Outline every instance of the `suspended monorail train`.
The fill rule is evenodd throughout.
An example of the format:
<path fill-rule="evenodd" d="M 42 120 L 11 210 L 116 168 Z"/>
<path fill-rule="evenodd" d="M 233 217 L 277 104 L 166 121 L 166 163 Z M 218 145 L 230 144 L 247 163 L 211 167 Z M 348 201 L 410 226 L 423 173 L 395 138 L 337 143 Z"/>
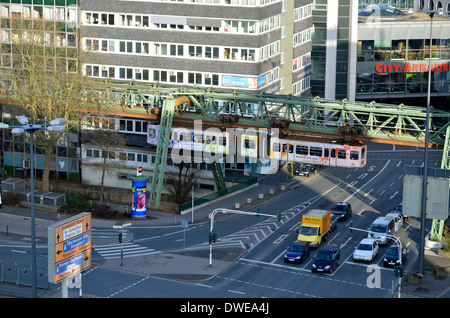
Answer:
<path fill-rule="evenodd" d="M 310 164 L 326 166 L 351 168 L 364 167 L 366 163 L 367 145 L 361 143 L 354 145 L 336 142 L 327 142 L 305 141 L 285 139 L 272 135 L 265 130 L 230 128 L 223 132 L 211 128 L 204 131 L 181 128 L 172 128 L 169 148 L 176 148 L 198 152 L 202 152 L 257 159 L 265 164 L 270 160 L 272 166 L 274 161 L 278 161 Z M 147 143 L 157 146 L 158 141 L 159 125 L 148 125 Z"/>

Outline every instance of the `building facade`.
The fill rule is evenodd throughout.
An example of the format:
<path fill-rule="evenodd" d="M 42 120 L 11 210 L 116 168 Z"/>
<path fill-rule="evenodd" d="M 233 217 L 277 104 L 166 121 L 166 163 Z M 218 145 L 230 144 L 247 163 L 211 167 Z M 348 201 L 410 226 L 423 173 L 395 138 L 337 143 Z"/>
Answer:
<path fill-rule="evenodd" d="M 84 41 L 84 49 L 93 53 L 91 61 L 86 66 L 86 74 L 91 77 L 151 83 L 159 83 L 164 86 L 181 86 L 204 87 L 309 96 L 310 92 L 311 55 L 313 27 L 312 16 L 313 0 L 282 1 L 278 0 L 229 0 L 157 1 L 81 0 L 80 5 L 80 20 Z"/>
<path fill-rule="evenodd" d="M 428 92 L 428 67 L 430 62 L 431 72 L 431 81 L 430 94 L 433 106 L 445 109 L 450 93 L 450 19 L 436 15 L 431 19 L 427 13 L 419 12 L 409 13 L 398 10 L 392 10 L 392 15 L 375 19 L 364 16 L 364 10 L 361 10 L 359 19 L 358 30 L 357 54 L 358 58 L 357 65 L 355 99 L 360 100 L 382 100 L 386 102 L 413 105 L 426 105 L 426 99 Z M 430 54 L 430 44 L 431 46 L 431 61 L 429 60 Z"/>
<path fill-rule="evenodd" d="M 449 60 L 450 1 L 414 0 L 342 0 L 338 1 L 318 0 L 313 11 L 315 30 L 312 58 L 313 74 L 311 79 L 312 95 L 333 99 L 343 99 L 413 105 L 422 106 L 426 105 L 428 82 L 428 65 L 431 40 L 431 104 L 435 107 L 447 110 L 450 95 L 448 66 Z M 442 10 L 442 15 L 435 14 L 432 21 L 427 13 L 422 12 L 429 10 Z"/>
<path fill-rule="evenodd" d="M 1 0 L 1 68 L 14 68 L 14 54 L 10 48 L 14 35 L 12 20 L 19 20 L 33 23 L 42 22 L 53 25 L 52 31 L 46 34 L 46 45 L 88 52 L 89 59 L 84 66 L 85 75 L 93 78 L 153 84 L 157 83 L 163 86 L 223 89 L 311 96 L 310 87 L 312 38 L 314 30 L 312 14 L 314 0 L 198 0 L 194 1 L 92 0 Z M 130 188 L 126 177 L 135 173 L 136 167 L 141 166 L 151 174 L 154 158 L 155 149 L 145 143 L 147 121 L 137 118 L 97 118 L 86 119 L 93 122 L 82 129 L 111 129 L 127 136 L 127 148 L 120 151 L 120 156 L 125 156 L 128 167 L 107 178 L 106 186 Z M 68 134 L 66 139 L 57 143 L 51 166 L 51 177 L 64 180 L 77 180 L 90 184 L 98 183 L 99 175 L 87 163 L 95 161 L 102 157 L 102 152 L 94 147 L 79 134 Z M 27 165 L 27 140 L 13 137 L 7 132 L 3 132 L 3 164 L 9 176 L 26 175 L 30 169 Z M 195 167 L 202 170 L 203 190 L 214 190 L 214 185 L 210 168 L 204 162 Z M 4 122 L 12 121 L 18 114 L 5 106 L 1 116 Z M 43 168 L 42 155 L 36 147 L 36 176 L 40 177 Z M 81 34 L 81 43 L 74 40 Z"/>

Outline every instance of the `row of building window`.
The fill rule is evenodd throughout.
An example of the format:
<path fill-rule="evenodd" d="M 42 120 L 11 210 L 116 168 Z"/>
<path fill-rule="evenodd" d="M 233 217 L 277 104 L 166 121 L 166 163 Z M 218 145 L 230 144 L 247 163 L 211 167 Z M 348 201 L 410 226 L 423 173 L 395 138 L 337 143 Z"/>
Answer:
<path fill-rule="evenodd" d="M 85 74 L 90 77 L 108 78 L 124 80 L 132 80 L 167 83 L 211 86 L 234 87 L 247 88 L 252 89 L 259 88 L 279 79 L 279 69 L 276 68 L 257 78 L 243 77 L 228 75 L 223 75 L 208 73 L 183 71 L 161 70 L 113 66 L 97 65 L 87 64 L 85 67 Z"/>
<path fill-rule="evenodd" d="M 304 30 L 299 32 L 293 35 L 293 46 L 296 46 L 301 44 L 307 41 L 312 40 L 312 38 L 314 31 L 314 27 Z"/>
<path fill-rule="evenodd" d="M 134 41 L 112 40 L 106 39 L 84 38 L 84 49 L 87 51 L 120 54 L 131 54 L 151 56 L 167 56 L 183 58 L 194 58 L 241 61 L 257 61 L 265 59 L 280 53 L 280 42 L 277 41 L 259 49 L 222 47 L 218 46 L 188 45 L 190 44 L 174 44 Z M 257 57 L 257 51 L 259 54 Z"/>
<path fill-rule="evenodd" d="M 294 21 L 297 21 L 312 16 L 312 12 L 314 4 L 310 4 L 305 6 L 297 8 L 294 9 Z"/>
<path fill-rule="evenodd" d="M 85 148 L 85 157 L 88 159 L 102 158 L 103 159 L 116 160 L 116 159 L 137 164 L 142 163 L 144 164 L 149 163 L 154 164 L 156 159 L 154 155 L 150 154 L 146 154 L 137 152 L 124 151 L 120 151 L 117 153 L 113 151 L 106 151 L 101 149 L 95 148 Z M 198 163 L 193 161 L 191 164 L 191 169 L 211 170 L 210 165 L 205 162 Z M 176 166 L 172 158 L 168 157 L 167 160 L 167 166 Z"/>
<path fill-rule="evenodd" d="M 293 60 L 292 64 L 293 68 L 293 71 L 300 69 L 309 65 L 311 65 L 311 52 L 309 52 L 307 53 L 294 59 Z"/>
<path fill-rule="evenodd" d="M 179 2 L 202 4 L 211 4 L 228 5 L 241 6 L 239 5 L 250 6 L 262 6 L 281 1 L 282 0 L 153 0 L 153 2 Z M 152 1 L 147 1 L 150 2 Z"/>
<path fill-rule="evenodd" d="M 42 44 L 46 46 L 52 46 L 73 48 L 77 47 L 76 35 L 73 33 L 55 31 L 45 32 L 42 38 L 31 30 L 27 30 L 20 34 L 15 32 L 11 29 L 6 28 L 2 28 L 0 34 L 1 44 L 17 44 L 32 43 L 36 43 L 36 41 L 41 41 Z"/>
<path fill-rule="evenodd" d="M 428 89 L 428 72 L 413 72 L 409 73 L 404 72 L 400 73 L 363 73 L 357 74 L 356 95 L 379 94 L 406 94 L 417 93 L 426 94 Z M 439 92 L 448 93 L 450 90 L 450 76 L 448 71 L 433 71 L 431 74 L 431 92 Z"/>
<path fill-rule="evenodd" d="M 77 11 L 76 7 L 43 6 L 41 5 L 22 5 L 19 3 L 15 4 L 13 3 L 9 5 L 2 4 L 0 9 L 0 13 L 2 18 L 11 18 L 18 19 L 22 18 L 27 19 L 44 19 L 53 21 L 68 22 L 77 22 Z"/>
<path fill-rule="evenodd" d="M 131 133 L 142 134 L 147 134 L 148 126 L 148 121 L 144 120 L 132 119 L 119 119 L 104 117 L 99 117 L 91 116 L 84 119 L 84 129 L 95 129 L 110 130 L 115 131 L 117 126 L 119 132 Z"/>
<path fill-rule="evenodd" d="M 400 39 L 398 40 L 370 40 L 358 41 L 358 61 L 363 62 L 397 60 L 421 60 L 428 59 L 430 52 L 430 39 Z M 433 59 L 450 59 L 450 39 L 432 39 L 431 52 Z"/>
<path fill-rule="evenodd" d="M 292 87 L 292 94 L 295 95 L 301 94 L 303 92 L 311 87 L 310 84 L 310 77 L 308 76 L 293 84 Z"/>
<path fill-rule="evenodd" d="M 258 29 L 260 33 L 279 28 L 281 19 L 280 15 L 273 16 L 260 21 L 221 20 L 220 22 L 215 20 L 213 24 L 221 24 L 208 26 L 187 24 L 184 17 L 174 18 L 176 17 L 156 16 L 152 19 L 151 15 L 132 14 L 110 13 L 86 12 L 82 12 L 82 24 L 89 25 L 116 26 L 124 27 L 145 28 L 181 30 L 196 31 L 204 31 L 245 34 L 256 34 Z"/>
<path fill-rule="evenodd" d="M 138 162 L 147 163 L 148 161 L 148 155 L 146 154 L 131 152 L 119 152 L 117 156 L 115 152 L 113 151 L 107 151 L 99 149 L 93 148 L 87 148 L 86 151 L 86 158 L 98 158 L 114 160 L 116 159 L 116 156 L 119 160 L 134 161 Z"/>
<path fill-rule="evenodd" d="M 77 67 L 76 59 L 72 58 L 58 58 L 56 61 L 55 58 L 48 58 L 46 66 L 48 71 L 54 68 L 67 70 L 69 72 L 74 72 Z M 6 45 L 1 45 L 2 53 L 4 52 L 7 54 L 0 54 L 0 68 L 10 68 L 17 67 L 22 61 L 22 56 L 18 55 L 11 54 L 11 51 L 5 48 Z"/>

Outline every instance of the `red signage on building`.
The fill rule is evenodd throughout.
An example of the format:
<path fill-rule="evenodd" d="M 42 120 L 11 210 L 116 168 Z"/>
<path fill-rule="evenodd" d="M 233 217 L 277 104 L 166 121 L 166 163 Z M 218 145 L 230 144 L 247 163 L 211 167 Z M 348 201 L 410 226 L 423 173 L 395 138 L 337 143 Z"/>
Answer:
<path fill-rule="evenodd" d="M 388 64 L 380 63 L 376 64 L 375 68 L 376 72 L 381 73 L 389 73 L 394 72 L 392 73 L 407 72 L 428 72 L 428 62 L 424 63 L 416 63 L 412 64 L 409 62 L 402 64 Z M 450 71 L 450 65 L 449 61 L 444 63 L 431 63 L 431 71 Z"/>

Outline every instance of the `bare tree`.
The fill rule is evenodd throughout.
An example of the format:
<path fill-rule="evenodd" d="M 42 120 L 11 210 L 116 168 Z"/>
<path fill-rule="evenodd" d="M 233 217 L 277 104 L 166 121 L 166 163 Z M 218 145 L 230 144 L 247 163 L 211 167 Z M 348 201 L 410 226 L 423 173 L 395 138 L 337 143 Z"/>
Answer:
<path fill-rule="evenodd" d="M 198 177 L 200 170 L 192 167 L 192 164 L 183 161 L 179 163 L 173 168 L 171 166 L 167 175 L 167 179 L 169 180 L 170 186 L 168 190 L 170 192 L 173 202 L 180 204 L 188 201 L 191 190 L 193 185 L 197 184 L 196 178 Z"/>
<path fill-rule="evenodd" d="M 123 135 L 115 131 L 109 130 L 99 130 L 95 131 L 83 132 L 84 138 L 91 138 L 90 144 L 93 147 L 101 151 L 101 156 L 100 160 L 83 163 L 86 165 L 97 167 L 101 172 L 101 178 L 100 203 L 103 203 L 104 183 L 106 174 L 113 174 L 118 170 L 126 167 L 126 160 L 125 160 L 117 155 L 126 145 L 126 140 Z"/>
<path fill-rule="evenodd" d="M 89 79 L 83 75 L 83 61 L 85 61 L 85 55 L 81 48 L 79 32 L 75 29 L 66 34 L 59 29 L 57 23 L 40 19 L 11 19 L 11 27 L 10 42 L 12 61 L 12 67 L 10 73 L 12 96 L 28 118 L 30 123 L 37 124 L 47 123 L 56 118 L 66 118 L 68 122 L 67 130 L 73 132 L 77 130 L 83 114 L 79 109 L 89 109 L 85 105 L 91 105 L 101 99 L 99 94 L 90 88 Z M 45 161 L 42 180 L 42 190 L 48 191 L 49 187 L 50 164 L 52 154 L 56 141 L 61 137 L 61 133 L 53 133 L 46 131 L 35 132 L 36 146 L 42 148 L 45 156 Z"/>

